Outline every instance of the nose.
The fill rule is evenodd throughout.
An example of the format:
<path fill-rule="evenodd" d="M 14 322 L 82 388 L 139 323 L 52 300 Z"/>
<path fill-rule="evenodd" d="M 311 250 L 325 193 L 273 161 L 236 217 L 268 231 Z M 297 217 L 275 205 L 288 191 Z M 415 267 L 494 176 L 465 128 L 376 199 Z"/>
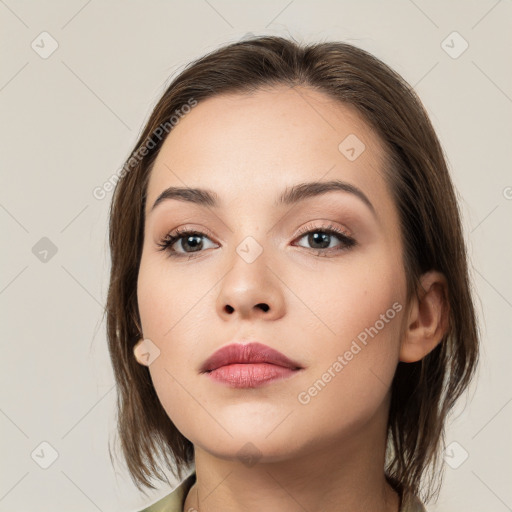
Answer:
<path fill-rule="evenodd" d="M 217 312 L 225 320 L 235 316 L 243 319 L 256 319 L 275 320 L 283 316 L 285 305 L 282 284 L 278 277 L 278 272 L 270 266 L 263 252 L 255 261 L 247 262 L 236 253 L 231 268 L 221 281 L 221 288 L 217 300 Z"/>

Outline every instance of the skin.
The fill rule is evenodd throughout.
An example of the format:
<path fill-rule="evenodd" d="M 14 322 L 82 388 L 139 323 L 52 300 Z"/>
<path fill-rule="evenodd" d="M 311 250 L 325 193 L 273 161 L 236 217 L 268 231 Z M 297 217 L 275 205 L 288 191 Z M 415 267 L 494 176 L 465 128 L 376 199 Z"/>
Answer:
<path fill-rule="evenodd" d="M 149 366 L 152 380 L 163 407 L 180 432 L 194 444 L 197 481 L 187 496 L 184 509 L 214 512 L 305 511 L 398 512 L 400 499 L 384 478 L 384 459 L 391 384 L 398 362 L 420 360 L 438 344 L 446 328 L 445 279 L 435 271 L 424 275 L 418 297 L 408 302 L 398 214 L 382 174 L 383 148 L 381 141 L 352 107 L 338 103 L 321 93 L 306 88 L 281 86 L 248 95 L 234 94 L 217 96 L 201 102 L 177 124 L 162 146 L 148 183 L 144 244 L 138 279 L 138 301 L 144 336 L 160 349 L 160 354 Z M 198 369 L 211 354 L 223 345 L 257 339 L 299 362 L 304 369 L 290 378 L 252 389 L 233 389 L 200 374 Z M 301 181 L 340 179 L 361 189 L 373 205 L 376 216 L 361 199 L 348 192 L 335 191 L 291 205 L 275 207 L 273 203 L 283 190 Z M 349 349 L 353 340 L 397 303 L 403 307 L 337 374 L 306 405 L 298 400 L 299 393 L 306 391 Z M 156 245 L 177 227 L 211 232 L 203 240 L 203 249 L 191 259 L 170 256 Z M 204 187 L 216 192 L 223 204 L 217 209 L 170 199 L 150 211 L 155 199 L 168 186 Z M 310 225 L 315 233 L 332 224 L 356 239 L 357 245 L 347 248 L 333 235 L 328 249 L 317 249 L 299 229 Z M 367 148 L 352 162 L 337 147 L 349 134 L 355 134 Z M 254 237 L 263 252 L 250 264 L 235 251 L 246 237 Z M 248 442 L 257 463 L 250 465 L 240 459 L 239 452 Z M 194 251 L 181 239 L 172 247 L 181 253 Z M 135 355 L 141 364 L 146 364 L 137 345 Z M 266 312 L 256 305 L 263 302 L 269 307 Z"/>

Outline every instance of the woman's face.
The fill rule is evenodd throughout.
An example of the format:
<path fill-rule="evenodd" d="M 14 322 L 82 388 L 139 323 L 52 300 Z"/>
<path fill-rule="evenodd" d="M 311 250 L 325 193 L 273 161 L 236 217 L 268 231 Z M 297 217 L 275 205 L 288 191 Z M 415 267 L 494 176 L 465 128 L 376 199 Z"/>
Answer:
<path fill-rule="evenodd" d="M 314 90 L 284 86 L 248 95 L 233 94 L 214 97 L 199 103 L 177 124 L 166 139 L 157 158 L 148 184 L 144 243 L 138 279 L 138 302 L 144 337 L 153 353 L 149 371 L 160 401 L 178 430 L 196 446 L 220 458 L 237 458 L 248 441 L 263 461 L 278 461 L 344 441 L 345 445 L 373 427 L 385 430 L 389 401 L 389 390 L 399 357 L 400 335 L 404 322 L 406 291 L 398 215 L 383 176 L 383 148 L 379 140 L 351 107 L 345 106 Z M 255 387 L 234 387 L 201 372 L 202 364 L 218 349 L 229 344 L 256 341 L 276 349 L 300 365 L 301 369 Z M 218 205 L 198 202 L 199 194 L 167 198 L 152 208 L 159 195 L 170 187 L 201 188 L 215 195 Z M 308 189 L 311 194 L 289 193 L 302 182 L 342 182 L 342 187 L 318 195 L 319 187 Z M 182 237 L 164 250 L 158 245 L 176 230 L 202 232 L 203 236 Z"/>

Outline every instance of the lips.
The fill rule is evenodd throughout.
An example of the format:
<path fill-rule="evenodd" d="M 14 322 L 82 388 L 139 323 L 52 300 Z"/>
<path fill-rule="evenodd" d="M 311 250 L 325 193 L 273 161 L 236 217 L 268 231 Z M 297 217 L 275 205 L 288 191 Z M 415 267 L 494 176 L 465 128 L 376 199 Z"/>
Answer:
<path fill-rule="evenodd" d="M 295 370 L 302 369 L 300 364 L 290 359 L 278 351 L 268 346 L 258 342 L 247 343 L 249 344 L 234 343 L 221 348 L 212 354 L 202 365 L 200 371 L 202 373 L 210 372 L 224 366 L 235 364 L 252 364 L 265 363 Z"/>

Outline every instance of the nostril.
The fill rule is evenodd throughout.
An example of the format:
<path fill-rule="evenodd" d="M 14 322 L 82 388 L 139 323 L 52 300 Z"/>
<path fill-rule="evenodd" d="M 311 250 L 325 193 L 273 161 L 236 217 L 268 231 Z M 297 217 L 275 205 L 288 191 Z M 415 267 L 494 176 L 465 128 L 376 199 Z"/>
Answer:
<path fill-rule="evenodd" d="M 226 304 L 225 309 L 228 313 L 232 313 L 234 310 L 234 308 L 229 305 L 227 305 Z"/>
<path fill-rule="evenodd" d="M 261 307 L 261 310 L 262 308 L 264 312 L 268 311 L 269 307 L 267 304 L 265 304 L 261 303 L 263 304 L 259 304 L 256 306 Z"/>

